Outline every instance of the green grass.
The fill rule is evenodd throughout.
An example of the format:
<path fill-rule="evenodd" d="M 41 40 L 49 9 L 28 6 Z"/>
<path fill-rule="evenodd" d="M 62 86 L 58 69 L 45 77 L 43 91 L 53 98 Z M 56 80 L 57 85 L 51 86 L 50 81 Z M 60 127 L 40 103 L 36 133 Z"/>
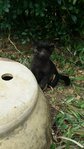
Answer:
<path fill-rule="evenodd" d="M 68 96 L 67 94 L 66 97 L 61 100 L 60 102 L 56 103 L 56 106 L 59 107 L 59 111 L 57 111 L 54 121 L 56 125 L 57 129 L 57 131 L 58 131 L 56 136 L 55 137 L 55 143 L 53 142 L 52 146 L 51 144 L 51 149 L 59 149 L 63 147 L 63 145 L 65 149 L 70 149 L 74 148 L 78 149 L 80 148 L 84 148 L 84 100 L 81 96 L 75 95 L 77 92 L 75 89 L 75 94 Z M 62 89 L 63 91 L 63 88 L 60 88 L 60 90 Z M 60 137 L 60 142 L 59 140 Z M 80 89 L 81 91 L 81 88 Z"/>
<path fill-rule="evenodd" d="M 52 103 L 51 101 L 52 106 L 57 107 L 56 110 L 56 115 L 54 121 L 57 131 L 53 136 L 53 142 L 51 145 L 51 149 L 73 149 L 73 148 L 77 149 L 84 148 L 84 75 L 83 77 L 84 72 L 82 68 L 83 68 L 83 64 L 82 66 L 83 61 L 81 60 L 81 66 L 76 66 L 77 57 L 76 56 L 74 61 L 74 56 L 69 58 L 68 59 L 68 55 L 65 59 L 65 54 L 63 53 L 61 57 L 59 53 L 57 56 L 56 52 L 54 52 L 51 58 L 54 62 L 59 63 L 59 67 L 62 71 L 64 73 L 69 75 L 72 83 L 71 89 L 74 91 L 70 93 L 70 92 L 67 91 L 67 95 L 65 92 L 64 86 L 59 86 L 52 91 L 50 91 L 51 96 L 54 96 L 52 95 L 56 94 L 56 96 L 52 97 Z M 61 99 L 59 102 L 56 98 L 59 92 L 61 94 Z M 77 71 L 80 70 L 80 72 Z M 57 95 L 56 93 L 54 92 L 57 92 Z M 82 59 L 82 57 L 80 58 Z M 81 75 L 80 73 L 81 71 Z"/>
<path fill-rule="evenodd" d="M 52 142 L 51 149 L 59 149 L 63 147 L 61 146 L 66 146 L 63 148 L 67 149 L 71 149 L 75 147 L 76 149 L 81 148 L 83 148 L 84 146 L 84 101 L 81 97 L 78 101 L 74 95 L 71 96 L 67 96 L 67 98 L 66 98 L 59 103 L 58 103 L 55 105 L 60 107 L 60 108 L 55 117 L 54 121 L 56 125 L 57 129 L 57 135 L 55 137 L 55 144 L 53 143 Z M 59 139 L 60 137 L 60 141 Z M 74 142 L 75 141 L 77 142 Z"/>

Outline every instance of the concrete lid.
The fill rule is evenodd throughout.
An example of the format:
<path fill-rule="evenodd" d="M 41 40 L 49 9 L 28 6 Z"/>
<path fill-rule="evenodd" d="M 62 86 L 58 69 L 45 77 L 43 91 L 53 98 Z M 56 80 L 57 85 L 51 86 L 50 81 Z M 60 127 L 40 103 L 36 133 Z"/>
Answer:
<path fill-rule="evenodd" d="M 23 65 L 17 62 L 11 61 L 7 61 L 3 59 L 0 59 L 0 134 L 6 133 L 7 132 L 12 129 L 20 123 L 27 117 L 28 117 L 34 106 L 37 100 L 38 94 L 38 87 L 37 82 L 34 76 L 30 70 Z"/>

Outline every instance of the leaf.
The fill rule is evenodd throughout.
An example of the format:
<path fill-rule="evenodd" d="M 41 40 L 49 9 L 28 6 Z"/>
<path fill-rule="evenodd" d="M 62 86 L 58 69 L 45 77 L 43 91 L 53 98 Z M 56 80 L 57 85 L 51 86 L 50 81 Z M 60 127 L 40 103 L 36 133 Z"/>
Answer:
<path fill-rule="evenodd" d="M 76 134 L 83 135 L 84 137 L 84 129 L 81 128 L 80 130 L 76 131 Z"/>
<path fill-rule="evenodd" d="M 50 149 L 55 149 L 55 144 L 53 144 L 55 143 L 51 144 Z"/>
<path fill-rule="evenodd" d="M 73 5 L 75 5 L 77 1 L 78 0 L 73 0 Z"/>
<path fill-rule="evenodd" d="M 9 12 L 9 8 L 5 8 L 4 11 L 8 13 Z"/>
<path fill-rule="evenodd" d="M 61 5 L 62 1 L 63 0 L 57 0 L 58 4 Z"/>
<path fill-rule="evenodd" d="M 84 81 L 84 77 L 80 76 L 82 77 L 76 77 L 70 79 L 73 80 Z"/>
<path fill-rule="evenodd" d="M 77 21 L 77 17 L 75 15 L 71 15 L 71 17 L 74 23 L 78 22 Z"/>

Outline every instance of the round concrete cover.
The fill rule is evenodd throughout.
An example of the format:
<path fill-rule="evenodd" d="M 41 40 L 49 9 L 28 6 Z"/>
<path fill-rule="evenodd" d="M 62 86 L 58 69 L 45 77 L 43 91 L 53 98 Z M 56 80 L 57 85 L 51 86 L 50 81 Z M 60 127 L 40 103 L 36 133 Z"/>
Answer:
<path fill-rule="evenodd" d="M 8 131 L 13 128 L 17 125 L 27 117 L 29 117 L 28 116 L 32 110 L 37 100 L 38 92 L 38 86 L 35 78 L 29 69 L 27 68 L 23 65 L 17 62 L 11 61 L 7 61 L 3 59 L 0 59 L 0 134 L 2 134 Z"/>

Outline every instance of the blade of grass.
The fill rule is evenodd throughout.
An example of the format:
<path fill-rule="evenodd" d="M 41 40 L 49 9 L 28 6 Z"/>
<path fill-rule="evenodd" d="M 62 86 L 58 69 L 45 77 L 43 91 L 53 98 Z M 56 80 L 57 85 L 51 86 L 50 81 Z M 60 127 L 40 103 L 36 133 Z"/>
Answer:
<path fill-rule="evenodd" d="M 84 148 L 84 146 L 82 145 L 78 142 L 74 140 L 63 136 L 59 136 L 58 138 L 62 139 L 73 142 L 74 143 L 78 146 L 82 148 Z"/>

